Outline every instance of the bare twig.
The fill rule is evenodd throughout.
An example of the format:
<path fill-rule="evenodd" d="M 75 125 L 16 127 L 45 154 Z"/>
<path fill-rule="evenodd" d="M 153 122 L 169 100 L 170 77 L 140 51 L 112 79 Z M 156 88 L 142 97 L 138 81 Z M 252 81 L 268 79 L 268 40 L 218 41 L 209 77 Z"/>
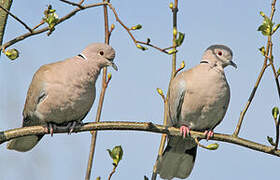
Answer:
<path fill-rule="evenodd" d="M 116 169 L 117 166 L 115 164 L 114 167 L 108 178 L 108 180 L 111 180 L 112 175 L 115 173 Z"/>
<path fill-rule="evenodd" d="M 34 31 L 30 32 L 17 37 L 3 44 L 0 48 L 0 50 L 3 50 L 1 49 L 6 48 L 12 45 L 29 37 L 45 32 L 49 30 L 49 27 L 47 27 Z M 84 6 L 84 9 L 78 8 L 75 9 L 63 17 L 58 20 L 57 25 L 61 23 L 75 15 L 78 12 L 82 10 L 83 10 L 94 7 L 102 6 L 108 4 L 104 2 L 99 3 L 91 4 Z"/>
<path fill-rule="evenodd" d="M 168 114 L 169 116 L 168 110 L 169 110 L 168 106 L 170 90 L 170 85 L 172 80 L 175 76 L 176 70 L 176 53 L 173 53 L 172 56 L 172 70 L 170 79 L 167 93 L 166 98 L 164 102 L 164 120 L 163 124 L 165 125 L 167 124 Z M 163 152 L 166 141 L 167 135 L 165 134 L 163 134 L 161 138 L 160 146 L 159 147 L 157 159 L 155 164 L 153 168 L 152 179 L 152 180 L 156 180 L 157 174 L 157 161 L 159 161 L 162 157 Z M 174 29 L 176 29 L 177 32 L 177 20 L 178 4 L 178 0 L 175 0 L 174 2 L 174 6 L 172 10 L 173 16 L 173 31 L 173 48 L 176 52 L 176 42 L 177 34 L 174 33 Z"/>
<path fill-rule="evenodd" d="M 25 23 L 16 16 L 6 9 L 1 5 L 0 4 L 0 8 L 10 15 L 11 16 L 21 24 L 29 31 L 32 33 L 32 29 Z"/>
<path fill-rule="evenodd" d="M 82 9 L 84 9 L 84 6 L 81 5 L 81 3 L 76 3 L 65 0 L 59 0 L 65 3 L 69 4 L 73 6 L 76 6 Z"/>
<path fill-rule="evenodd" d="M 103 68 L 102 87 L 101 93 L 100 95 L 98 107 L 96 117 L 96 122 L 99 122 L 100 120 L 102 110 L 105 94 L 107 87 L 107 67 Z M 89 180 L 90 178 L 92 167 L 95 150 L 96 145 L 97 131 L 93 131 L 91 132 L 92 134 L 91 143 L 89 156 L 86 174 L 86 180 Z M 107 6 L 105 5 L 103 6 L 104 10 L 104 18 L 105 36 L 105 43 L 108 44 L 109 44 L 109 38 L 110 38 L 108 18 L 108 13 Z M 102 1 L 105 2 L 105 0 Z"/>
<path fill-rule="evenodd" d="M 267 66 L 267 61 L 272 59 L 272 54 L 270 51 L 272 47 L 271 36 L 268 36 L 267 43 L 266 47 L 265 56 L 264 62 L 260 73 L 258 77 L 254 87 L 246 104 L 245 107 L 241 113 L 239 119 L 238 123 L 235 130 L 233 134 L 233 136 L 238 136 L 245 115 L 255 95 L 257 89 L 265 71 L 268 65 Z M 276 0 L 273 0 L 272 4 L 271 5 L 271 9 L 270 20 L 272 21 L 274 15 L 275 9 Z M 278 86 L 277 87 L 279 96 L 280 98 L 280 87 Z M 275 74 L 275 68 L 272 68 L 274 69 L 273 71 L 276 78 L 277 76 L 277 74 Z M 279 82 L 277 78 L 276 79 L 276 84 L 280 85 L 279 84 Z M 272 62 L 271 66 L 274 67 L 273 63 Z M 269 53 L 270 55 L 268 59 L 268 57 Z"/>
<path fill-rule="evenodd" d="M 276 124 L 276 134 L 275 147 L 274 149 L 277 150 L 278 149 L 279 139 L 279 134 L 280 136 L 279 131 L 280 126 L 279 128 L 280 124 L 280 118 L 279 118 Z"/>
<path fill-rule="evenodd" d="M 103 122 L 96 123 L 98 122 L 86 123 L 81 126 L 74 127 L 74 132 L 79 132 L 105 130 L 130 130 L 150 132 L 159 133 L 163 133 L 174 136 L 181 136 L 179 128 L 169 127 L 164 126 L 151 123 L 143 122 L 126 122 L 122 121 L 118 122 L 119 121 Z M 250 149 L 262 152 L 280 157 L 280 150 L 275 150 L 274 147 L 270 146 L 263 145 L 249 140 L 238 137 L 234 137 L 230 135 L 224 134 L 215 133 L 213 137 L 209 138 L 212 140 L 220 141 L 238 145 L 241 146 L 246 147 Z M 16 138 L 29 135 L 38 135 L 49 134 L 48 129 L 44 126 L 32 126 L 30 127 L 18 128 L 0 132 L 0 144 L 1 144 L 10 140 Z M 204 139 L 206 138 L 204 132 L 191 131 L 191 137 L 195 138 Z M 67 129 L 57 128 L 59 129 L 54 130 L 54 133 L 68 133 Z"/>

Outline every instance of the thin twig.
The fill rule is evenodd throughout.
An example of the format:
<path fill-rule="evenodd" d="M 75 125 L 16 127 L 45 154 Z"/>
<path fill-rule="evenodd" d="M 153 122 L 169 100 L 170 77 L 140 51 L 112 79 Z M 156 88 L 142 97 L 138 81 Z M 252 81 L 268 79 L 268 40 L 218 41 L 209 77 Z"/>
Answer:
<path fill-rule="evenodd" d="M 199 142 L 198 138 L 194 138 L 195 141 L 198 146 L 203 148 L 208 149 L 207 147 L 203 145 Z"/>
<path fill-rule="evenodd" d="M 108 180 L 111 180 L 112 175 L 115 173 L 116 169 L 117 166 L 115 164 L 114 167 L 108 178 Z"/>
<path fill-rule="evenodd" d="M 103 68 L 102 84 L 102 88 L 99 100 L 99 102 L 95 121 L 98 122 L 100 121 L 101 113 L 102 111 L 105 94 L 107 87 L 107 67 Z M 97 131 L 93 131 L 91 132 L 92 134 L 91 143 L 89 156 L 86 174 L 86 180 L 89 180 L 90 178 L 92 167 L 95 150 L 96 145 Z M 109 44 L 109 40 L 110 36 L 109 32 L 108 13 L 107 6 L 105 5 L 103 6 L 104 10 L 104 20 L 105 38 L 105 43 L 108 44 Z M 105 0 L 102 1 L 105 2 Z"/>
<path fill-rule="evenodd" d="M 272 57 L 268 58 L 269 52 L 271 49 L 271 36 L 268 36 L 267 43 L 266 47 L 265 56 L 264 62 L 260 73 L 258 77 L 254 87 L 246 104 L 245 107 L 241 113 L 239 119 L 238 123 L 235 130 L 233 134 L 233 136 L 238 136 L 239 133 L 241 128 L 244 117 L 255 95 L 257 89 L 265 71 L 267 67 L 267 63 L 268 59 L 272 60 Z M 272 4 L 271 5 L 271 9 L 270 20 L 272 21 L 274 15 L 275 9 L 276 0 L 273 0 Z M 279 89 L 278 93 L 280 98 L 280 87 L 276 87 Z M 278 79 L 276 81 L 279 85 Z M 274 67 L 272 63 L 271 65 Z M 277 75 L 276 76 L 277 78 Z"/>
<path fill-rule="evenodd" d="M 16 16 L 6 9 L 1 5 L 0 4 L 0 8 L 10 15 L 11 16 L 21 24 L 30 32 L 32 33 L 32 29 L 25 23 Z"/>
<path fill-rule="evenodd" d="M 84 9 L 84 6 L 81 5 L 81 3 L 76 3 L 65 0 L 59 0 L 70 5 L 80 7 L 78 8 Z"/>
<path fill-rule="evenodd" d="M 167 94 L 164 103 L 164 121 L 163 123 L 166 127 L 168 117 L 169 115 L 169 110 L 168 106 L 170 90 L 170 87 L 172 79 L 175 77 L 176 69 L 176 53 L 173 53 L 172 56 L 172 68 L 171 75 L 170 79 Z M 163 152 L 167 137 L 166 133 L 165 135 L 164 133 L 161 138 L 157 159 L 155 164 L 153 168 L 152 179 L 152 180 L 156 180 L 157 174 L 157 163 L 162 157 Z M 178 4 L 178 0 L 175 0 L 174 3 L 174 8 L 172 9 L 173 19 L 173 23 L 172 30 L 174 30 L 174 27 L 177 31 L 177 20 Z M 172 31 L 173 35 L 173 49 L 176 50 L 176 40 L 177 36 L 175 34 L 174 36 L 174 31 Z"/>
<path fill-rule="evenodd" d="M 170 127 L 154 124 L 150 122 L 129 122 L 119 121 L 121 122 L 115 121 L 105 121 L 99 122 L 86 123 L 80 126 L 74 127 L 74 132 L 78 133 L 79 132 L 83 132 L 103 130 L 130 130 L 159 133 L 163 133 L 174 136 L 181 136 L 180 129 L 178 128 Z M 215 133 L 213 137 L 209 138 L 212 140 L 220 141 L 238 145 L 251 149 L 280 157 L 280 150 L 275 150 L 274 147 L 270 146 L 263 145 L 249 140 L 238 137 L 234 137 L 230 135 L 224 134 Z M 43 126 L 29 126 L 31 127 L 18 128 L 0 132 L 0 144 L 1 144 L 15 138 L 31 135 L 40 135 L 49 134 L 47 127 Z M 204 132 L 190 131 L 191 137 L 195 138 L 204 139 L 206 138 Z M 59 133 L 68 133 L 67 129 L 58 128 L 54 130 L 54 134 Z"/>
<path fill-rule="evenodd" d="M 280 126 L 279 128 L 280 124 L 280 118 L 279 118 L 276 124 L 276 135 L 275 146 L 274 150 L 277 150 L 278 149 L 279 139 L 279 134 L 280 136 L 279 131 Z"/>
<path fill-rule="evenodd" d="M 0 45 L 0 50 L 3 50 L 1 49 L 6 48 L 12 45 L 29 37 L 45 32 L 49 30 L 49 27 L 47 27 L 34 31 L 30 32 L 17 37 L 5 43 L 1 46 Z M 108 4 L 104 2 L 102 2 L 100 3 L 91 4 L 84 6 L 84 9 L 78 8 L 75 9 L 63 17 L 59 19 L 56 25 L 56 26 L 61 23 L 75 15 L 78 12 L 82 10 L 83 10 L 94 7 L 102 6 Z"/>

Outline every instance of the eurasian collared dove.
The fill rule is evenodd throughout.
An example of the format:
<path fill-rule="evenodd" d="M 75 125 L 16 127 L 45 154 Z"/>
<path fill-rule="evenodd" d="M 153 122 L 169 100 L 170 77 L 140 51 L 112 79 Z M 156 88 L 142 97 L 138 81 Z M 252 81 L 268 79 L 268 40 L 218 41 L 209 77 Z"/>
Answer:
<path fill-rule="evenodd" d="M 231 49 L 223 45 L 213 45 L 205 50 L 200 64 L 190 69 L 179 74 L 172 80 L 170 88 L 168 126 L 180 127 L 181 132 L 184 137 L 189 133 L 190 129 L 200 131 L 204 131 L 208 141 L 208 139 L 213 136 L 213 130 L 223 119 L 227 110 L 230 98 L 230 89 L 224 73 L 224 69 L 227 65 L 231 65 L 237 68 L 236 64 L 232 60 L 233 55 Z M 163 154 L 162 158 L 158 160 L 157 171 L 163 179 L 171 179 L 175 177 L 183 179 L 189 176 L 193 168 L 197 150 L 197 145 L 194 140 L 194 139 L 189 136 L 185 138 L 180 137 L 169 136 L 167 146 Z"/>
<path fill-rule="evenodd" d="M 107 66 L 111 66 L 117 71 L 117 67 L 113 62 L 115 55 L 114 49 L 109 45 L 102 43 L 92 43 L 85 48 L 79 55 L 62 61 L 41 66 L 37 72 L 34 75 L 28 91 L 23 113 L 23 127 L 38 125 L 48 125 L 52 135 L 53 128 L 57 125 L 67 125 L 71 134 L 76 123 L 77 122 L 81 122 L 90 110 L 95 99 L 96 93 L 95 83 L 102 68 Z M 31 135 L 33 136 L 26 136 L 14 139 L 8 143 L 7 148 L 22 152 L 31 150 L 43 136 Z"/>

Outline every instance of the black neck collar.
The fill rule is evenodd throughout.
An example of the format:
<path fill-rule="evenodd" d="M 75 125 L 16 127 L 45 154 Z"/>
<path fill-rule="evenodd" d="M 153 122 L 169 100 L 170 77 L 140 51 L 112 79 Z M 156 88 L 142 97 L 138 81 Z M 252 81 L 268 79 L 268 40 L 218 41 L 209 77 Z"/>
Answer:
<path fill-rule="evenodd" d="M 206 64 L 210 63 L 208 62 L 204 60 L 199 63 L 208 63 Z"/>
<path fill-rule="evenodd" d="M 81 54 L 78 54 L 77 56 L 82 58 L 82 59 L 86 60 L 85 56 Z"/>

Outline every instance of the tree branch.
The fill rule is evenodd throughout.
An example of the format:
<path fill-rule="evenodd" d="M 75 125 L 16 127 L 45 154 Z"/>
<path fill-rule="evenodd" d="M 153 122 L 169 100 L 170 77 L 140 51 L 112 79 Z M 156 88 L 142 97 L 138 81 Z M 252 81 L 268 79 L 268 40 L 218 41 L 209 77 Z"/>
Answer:
<path fill-rule="evenodd" d="M 141 122 L 108 121 L 106 122 L 100 122 L 86 123 L 80 126 L 74 128 L 74 132 L 78 133 L 79 132 L 91 131 L 112 130 L 129 130 L 149 132 L 158 133 L 164 133 L 170 135 L 177 136 L 181 136 L 179 128 L 170 127 L 154 124 L 150 122 L 145 123 Z M 234 137 L 230 135 L 224 134 L 215 133 L 211 140 L 221 141 L 249 148 L 250 149 L 280 157 L 280 150 L 275 150 L 273 146 L 268 146 L 264 145 L 245 139 L 238 137 Z M 16 138 L 29 135 L 40 135 L 49 134 L 47 127 L 43 126 L 32 126 L 30 127 L 18 128 L 0 132 L 0 144 L 1 144 L 10 140 Z M 195 138 L 205 139 L 204 132 L 190 131 L 192 137 Z M 53 133 L 68 133 L 68 129 L 56 129 Z"/>
<path fill-rule="evenodd" d="M 10 10 L 5 9 L 0 3 L 0 8 L 5 11 L 5 12 L 11 16 L 21 24 L 30 32 L 32 32 L 32 29 L 25 23 L 16 16 L 10 12 L 8 11 Z"/>
<path fill-rule="evenodd" d="M 0 18 L 1 16 L 0 23 L 0 45 L 2 45 L 4 34 L 5 29 L 8 15 L 6 12 L 0 10 Z M 5 9 L 9 10 L 11 6 L 13 1 L 11 0 L 2 0 L 1 2 L 0 0 L 0 5 L 4 7 Z M 1 56 L 1 52 L 0 50 L 0 54 Z"/>
<path fill-rule="evenodd" d="M 49 30 L 49 27 L 44 27 L 44 28 L 34 31 L 24 34 L 13 39 L 7 42 L 0 47 L 0 50 L 4 49 L 12 45 L 29 37 L 45 32 Z M 102 6 L 108 4 L 104 2 L 102 2 L 100 3 L 91 4 L 84 6 L 83 5 L 84 9 L 79 8 L 79 7 L 75 9 L 63 17 L 59 19 L 56 25 L 56 26 L 61 23 L 75 15 L 78 12 L 82 10 L 83 10 L 94 7 Z"/>

